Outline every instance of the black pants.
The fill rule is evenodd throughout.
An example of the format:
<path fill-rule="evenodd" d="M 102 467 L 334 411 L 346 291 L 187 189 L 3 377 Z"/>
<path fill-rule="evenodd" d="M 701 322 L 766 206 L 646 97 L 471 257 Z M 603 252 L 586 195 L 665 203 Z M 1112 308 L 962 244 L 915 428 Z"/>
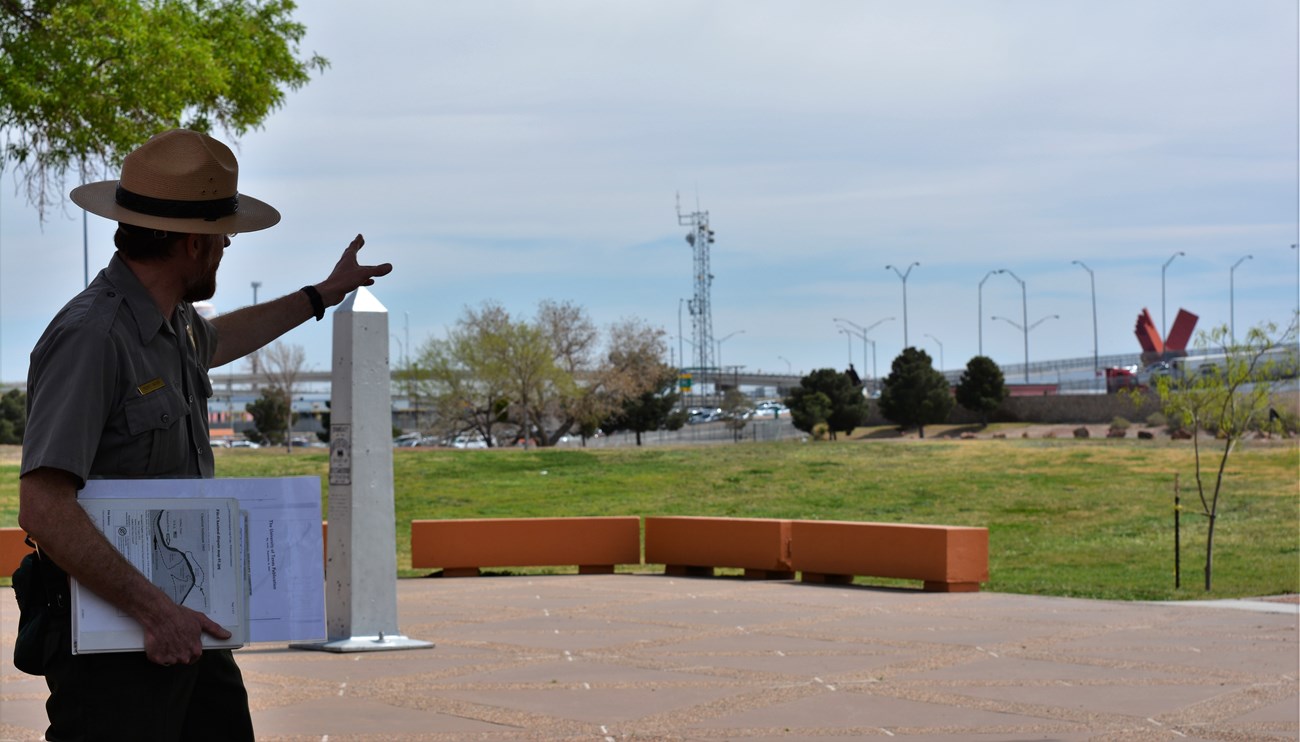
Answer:
<path fill-rule="evenodd" d="M 237 741 L 254 739 L 248 699 L 241 675 L 230 650 L 208 650 L 194 665 L 165 667 L 147 661 L 143 652 L 72 655 L 67 644 L 47 669 L 46 680 L 51 693 L 46 705 L 50 725 L 44 737 L 52 742 L 101 740 L 162 741 Z"/>

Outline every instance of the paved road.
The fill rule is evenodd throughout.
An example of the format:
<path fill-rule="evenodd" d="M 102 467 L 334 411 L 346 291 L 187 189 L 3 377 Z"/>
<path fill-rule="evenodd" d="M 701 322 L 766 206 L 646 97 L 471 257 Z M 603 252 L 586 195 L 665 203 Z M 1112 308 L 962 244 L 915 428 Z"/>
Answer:
<path fill-rule="evenodd" d="M 949 595 L 866 588 L 639 575 L 407 579 L 398 583 L 400 626 L 408 637 L 435 641 L 434 649 L 335 655 L 261 644 L 238 652 L 250 691 L 259 740 L 748 740 L 837 738 L 883 740 L 1294 740 L 1300 737 L 1300 621 L 1295 604 L 1232 601 L 1211 605 L 1123 603 L 986 593 Z M 0 678 L 0 739 L 39 739 L 43 723 L 44 682 L 11 669 L 16 620 L 11 594 L 0 589 L 3 674 Z"/>

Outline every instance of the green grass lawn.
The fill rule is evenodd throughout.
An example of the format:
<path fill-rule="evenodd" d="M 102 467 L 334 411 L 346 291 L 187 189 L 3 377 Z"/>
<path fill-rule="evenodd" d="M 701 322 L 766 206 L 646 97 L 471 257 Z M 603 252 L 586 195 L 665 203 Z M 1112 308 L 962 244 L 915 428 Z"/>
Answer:
<path fill-rule="evenodd" d="M 985 589 L 1007 592 L 1119 599 L 1190 599 L 1254 596 L 1300 592 L 1300 449 L 1292 442 L 1247 443 L 1230 458 L 1216 539 L 1213 593 L 1203 591 L 1205 518 L 1199 517 L 1190 444 L 1128 440 L 1018 439 L 965 441 L 902 441 L 793 442 L 641 449 L 395 450 L 398 565 L 403 575 L 423 574 L 410 570 L 409 522 L 414 519 L 619 515 L 689 515 L 905 522 L 988 527 L 990 531 L 990 580 Z M 315 475 L 328 480 L 328 459 L 325 451 L 218 450 L 217 472 L 224 477 Z M 0 525 L 16 525 L 17 463 L 0 464 Z M 1174 590 L 1173 482 L 1177 473 L 1183 489 L 1182 590 Z M 868 579 L 871 584 L 901 584 Z"/>

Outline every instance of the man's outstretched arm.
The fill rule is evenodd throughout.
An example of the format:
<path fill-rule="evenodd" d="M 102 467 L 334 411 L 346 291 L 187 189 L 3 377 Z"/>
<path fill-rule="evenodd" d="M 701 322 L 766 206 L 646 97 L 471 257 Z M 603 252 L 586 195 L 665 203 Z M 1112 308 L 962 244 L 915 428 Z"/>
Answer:
<path fill-rule="evenodd" d="M 217 344 L 211 366 L 217 367 L 246 356 L 270 343 L 316 314 L 311 300 L 304 291 L 297 291 L 272 301 L 249 306 L 215 318 L 211 321 L 217 330 Z M 358 235 L 345 250 L 329 276 L 323 281 L 314 285 L 325 307 L 335 306 L 343 301 L 346 296 L 358 287 L 373 285 L 376 278 L 392 272 L 392 264 L 368 265 L 358 264 L 357 255 L 364 243 L 363 235 Z"/>

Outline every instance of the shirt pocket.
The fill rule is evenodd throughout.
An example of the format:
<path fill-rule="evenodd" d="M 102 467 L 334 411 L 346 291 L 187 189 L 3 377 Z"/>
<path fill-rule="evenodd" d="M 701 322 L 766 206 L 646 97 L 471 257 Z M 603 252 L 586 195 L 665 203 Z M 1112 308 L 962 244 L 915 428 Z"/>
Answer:
<path fill-rule="evenodd" d="M 187 416 L 190 410 L 179 393 L 167 387 L 124 403 L 124 414 L 128 431 L 133 440 L 131 446 L 137 448 L 139 460 L 145 458 L 147 448 L 147 475 L 162 476 L 173 476 L 185 473 L 188 447 L 188 431 Z"/>

